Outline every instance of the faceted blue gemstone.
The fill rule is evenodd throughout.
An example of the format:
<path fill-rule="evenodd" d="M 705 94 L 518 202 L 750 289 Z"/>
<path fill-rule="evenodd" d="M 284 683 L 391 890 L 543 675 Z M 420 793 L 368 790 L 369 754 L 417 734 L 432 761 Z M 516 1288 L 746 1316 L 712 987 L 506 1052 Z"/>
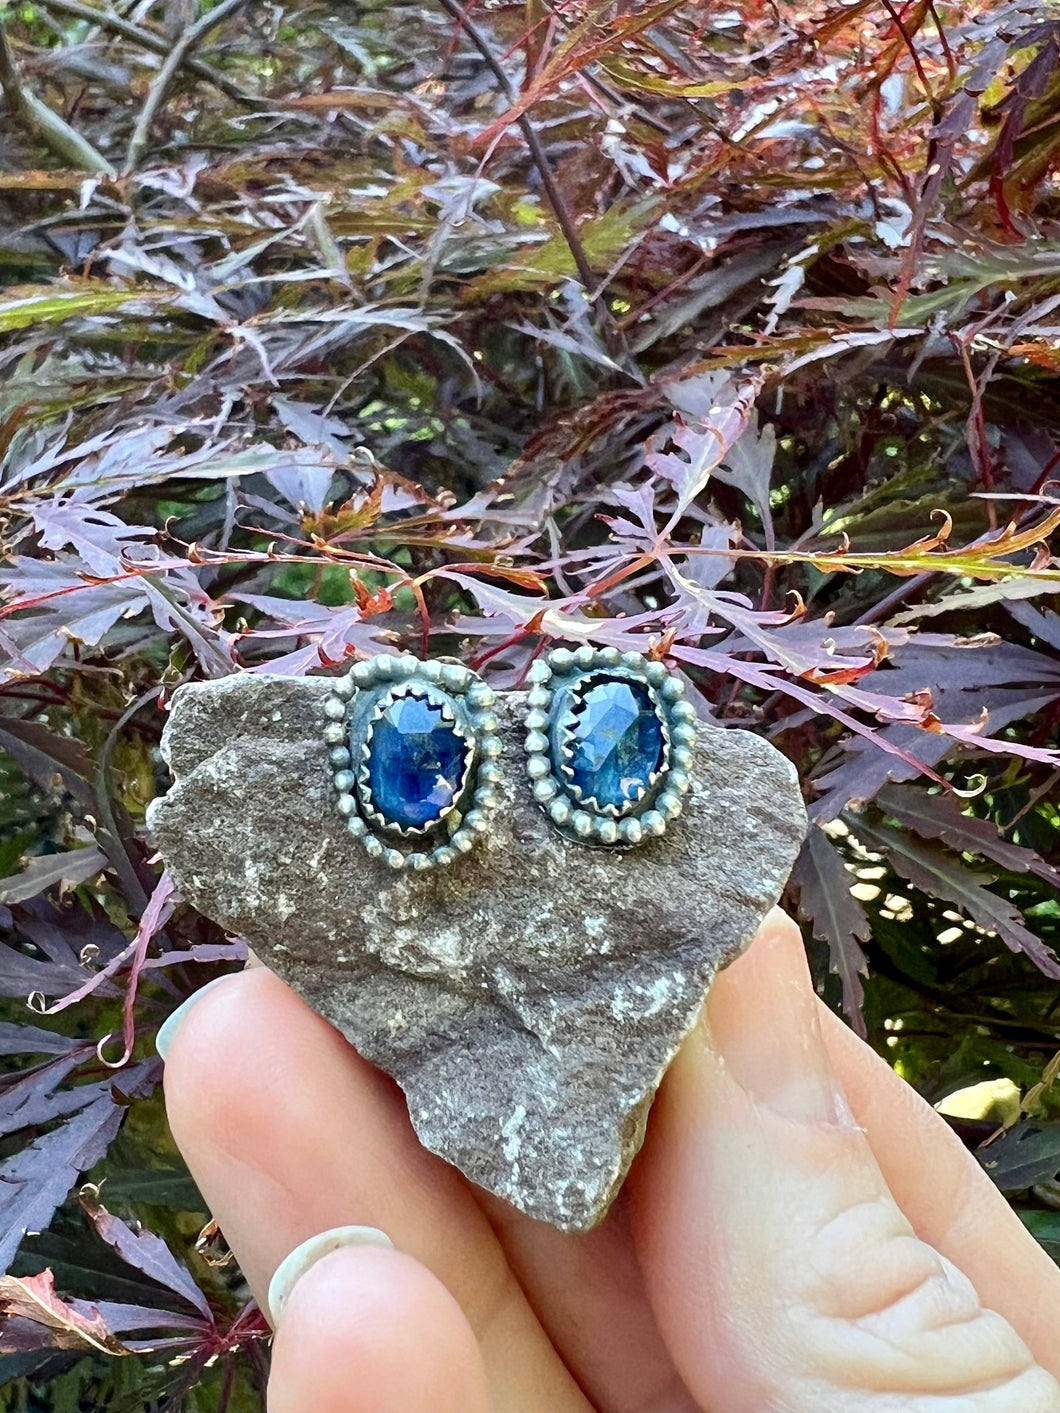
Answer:
<path fill-rule="evenodd" d="M 573 751 L 564 761 L 569 770 L 568 779 L 581 790 L 584 800 L 594 799 L 600 807 L 611 805 L 620 809 L 639 798 L 662 763 L 664 747 L 663 729 L 649 690 L 638 682 L 615 678 L 597 682 L 581 695 L 564 738 Z"/>
<path fill-rule="evenodd" d="M 450 722 L 444 721 L 440 703 L 420 696 L 404 695 L 393 698 L 373 726 L 369 742 L 368 780 L 374 805 L 390 822 L 403 828 L 422 828 L 436 821 L 461 792 L 467 775 L 467 746 Z"/>

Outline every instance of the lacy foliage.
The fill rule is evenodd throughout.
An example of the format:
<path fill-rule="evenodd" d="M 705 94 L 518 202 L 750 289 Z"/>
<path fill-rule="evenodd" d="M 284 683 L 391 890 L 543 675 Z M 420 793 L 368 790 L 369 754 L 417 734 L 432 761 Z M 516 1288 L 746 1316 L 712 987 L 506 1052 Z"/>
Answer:
<path fill-rule="evenodd" d="M 166 782 L 156 751 L 166 700 L 180 682 L 236 672 L 319 673 L 383 649 L 459 655 L 506 688 L 555 640 L 637 648 L 670 659 L 705 718 L 765 733 L 797 764 L 814 826 L 790 885 L 823 994 L 932 1101 L 983 1079 L 1009 1079 L 1023 1096 L 1004 1118 L 953 1120 L 1040 1239 L 1059 1254 L 1060 1096 L 1056 1095 L 1060 662 L 1057 465 L 1060 461 L 1060 238 L 1053 182 L 1060 83 L 1060 21 L 1044 3 L 794 4 L 472 7 L 370 6 L 349 22 L 328 9 L 221 5 L 217 24 L 170 0 L 126 10 L 47 0 L 0 8 L 0 426 L 0 996 L 0 1130 L 7 1157 L 0 1205 L 1 1405 L 19 1409 L 45 1385 L 55 1407 L 257 1409 L 265 1378 L 264 1324 L 234 1268 L 216 1263 L 200 1200 L 164 1128 L 150 1037 L 172 1006 L 242 951 L 172 896 L 143 832 L 143 806 Z"/>

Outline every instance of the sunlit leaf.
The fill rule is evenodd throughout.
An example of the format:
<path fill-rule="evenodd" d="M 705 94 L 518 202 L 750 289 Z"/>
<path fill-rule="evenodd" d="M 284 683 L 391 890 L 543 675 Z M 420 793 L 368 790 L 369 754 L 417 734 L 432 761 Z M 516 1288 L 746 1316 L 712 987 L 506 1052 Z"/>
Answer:
<path fill-rule="evenodd" d="M 37 1276 L 18 1278 L 8 1275 L 0 1276 L 0 1319 L 23 1319 L 44 1327 L 49 1333 L 51 1342 L 57 1348 L 90 1349 L 103 1353 L 123 1353 L 123 1347 L 108 1328 L 98 1310 L 89 1316 L 79 1312 L 56 1292 L 51 1271 L 46 1271 Z"/>
<path fill-rule="evenodd" d="M 53 286 L 27 286 L 8 289 L 0 296 L 0 333 L 7 333 L 50 323 L 58 323 L 74 317 L 104 314 L 130 304 L 134 298 L 142 300 L 145 294 L 116 288 L 103 282 L 85 281 Z"/>

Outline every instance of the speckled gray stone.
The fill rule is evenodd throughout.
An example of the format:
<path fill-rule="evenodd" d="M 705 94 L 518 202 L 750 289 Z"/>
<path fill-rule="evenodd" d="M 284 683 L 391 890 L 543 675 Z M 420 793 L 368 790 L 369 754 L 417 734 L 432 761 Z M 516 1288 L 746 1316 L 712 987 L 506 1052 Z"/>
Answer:
<path fill-rule="evenodd" d="M 564 1230 L 588 1229 L 605 1213 L 642 1141 L 648 1108 L 667 1065 L 698 1014 L 716 969 L 741 951 L 782 889 L 806 829 L 795 771 L 766 741 L 750 733 L 699 726 L 693 787 L 683 814 L 662 838 L 624 852 L 592 848 L 563 840 L 532 798 L 524 767 L 521 694 L 502 695 L 498 707 L 504 751 L 503 801 L 484 840 L 454 864 L 424 873 L 394 872 L 351 839 L 334 807 L 322 730 L 329 679 L 245 675 L 184 687 L 175 696 L 162 747 L 176 783 L 150 810 L 149 824 L 176 885 L 189 904 L 248 941 L 267 963 L 404 1090 L 420 1140 L 486 1189 Z"/>

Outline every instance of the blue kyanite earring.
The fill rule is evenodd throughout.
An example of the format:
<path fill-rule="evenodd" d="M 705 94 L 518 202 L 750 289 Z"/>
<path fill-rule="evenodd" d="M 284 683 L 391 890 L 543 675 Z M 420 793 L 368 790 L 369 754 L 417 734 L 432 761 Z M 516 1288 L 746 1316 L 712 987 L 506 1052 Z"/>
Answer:
<path fill-rule="evenodd" d="M 558 649 L 531 667 L 526 736 L 527 766 L 535 797 L 566 837 L 593 845 L 630 846 L 665 833 L 668 823 L 681 813 L 684 794 L 688 792 L 696 731 L 694 708 L 684 699 L 683 685 L 662 663 L 649 661 L 638 653 L 585 645 L 574 651 Z"/>
<path fill-rule="evenodd" d="M 475 838 L 487 828 L 487 815 L 499 803 L 500 749 L 492 691 L 476 673 L 458 663 L 382 655 L 355 665 L 345 677 L 336 679 L 324 707 L 327 722 L 324 731 L 337 797 L 337 807 L 351 835 L 362 840 L 368 853 L 393 867 L 419 870 L 451 862 L 474 845 Z"/>

